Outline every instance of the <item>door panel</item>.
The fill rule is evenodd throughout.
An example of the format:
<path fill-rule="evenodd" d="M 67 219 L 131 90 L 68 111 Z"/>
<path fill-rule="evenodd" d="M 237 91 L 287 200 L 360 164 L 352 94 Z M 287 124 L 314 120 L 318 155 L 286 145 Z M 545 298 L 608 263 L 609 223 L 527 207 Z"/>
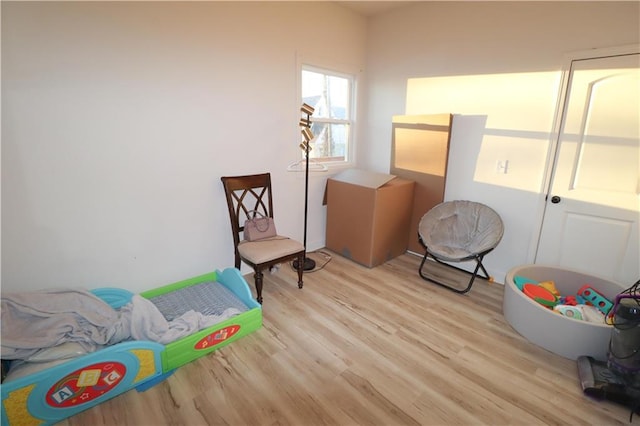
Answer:
<path fill-rule="evenodd" d="M 552 181 L 535 262 L 557 265 L 582 271 L 630 285 L 640 277 L 639 257 L 640 185 L 640 83 L 639 54 L 573 61 L 571 68 Z"/>

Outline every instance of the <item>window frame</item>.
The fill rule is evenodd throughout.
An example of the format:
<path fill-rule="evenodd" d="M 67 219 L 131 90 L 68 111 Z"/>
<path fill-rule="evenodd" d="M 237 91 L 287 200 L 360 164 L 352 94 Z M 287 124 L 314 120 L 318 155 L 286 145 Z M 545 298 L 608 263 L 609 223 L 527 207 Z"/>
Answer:
<path fill-rule="evenodd" d="M 311 123 L 325 124 L 329 125 L 334 124 L 343 124 L 347 127 L 346 134 L 346 144 L 344 157 L 321 157 L 319 158 L 311 157 L 312 160 L 330 168 L 333 167 L 348 166 L 354 164 L 355 144 L 355 123 L 357 100 L 356 92 L 357 80 L 356 73 L 346 71 L 337 67 L 329 66 L 321 66 L 313 64 L 308 61 L 300 61 L 298 68 L 298 73 L 299 79 L 298 92 L 301 105 L 303 101 L 302 92 L 302 77 L 303 71 L 308 71 L 339 78 L 343 78 L 347 80 L 349 85 L 348 92 L 346 118 L 342 119 L 318 117 L 310 116 Z"/>

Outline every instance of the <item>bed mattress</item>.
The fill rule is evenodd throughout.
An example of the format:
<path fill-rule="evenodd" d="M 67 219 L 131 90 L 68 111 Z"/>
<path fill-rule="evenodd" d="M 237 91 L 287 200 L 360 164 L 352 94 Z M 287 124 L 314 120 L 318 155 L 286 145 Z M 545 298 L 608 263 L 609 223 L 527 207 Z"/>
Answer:
<path fill-rule="evenodd" d="M 169 322 L 180 317 L 190 310 L 193 310 L 207 316 L 219 316 L 224 314 L 227 309 L 236 309 L 241 313 L 249 310 L 245 303 L 224 286 L 215 281 L 205 281 L 205 282 L 186 287 L 164 294 L 149 298 L 149 299 L 158 309 Z"/>

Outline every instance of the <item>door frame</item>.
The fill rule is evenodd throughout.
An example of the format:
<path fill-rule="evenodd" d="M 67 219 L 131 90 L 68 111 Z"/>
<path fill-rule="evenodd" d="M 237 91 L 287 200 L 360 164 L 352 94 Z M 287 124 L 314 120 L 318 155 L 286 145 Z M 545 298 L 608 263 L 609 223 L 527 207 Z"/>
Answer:
<path fill-rule="evenodd" d="M 567 104 L 567 92 L 569 88 L 571 70 L 573 61 L 634 54 L 640 54 L 640 43 L 620 46 L 604 48 L 598 48 L 569 52 L 564 55 L 558 95 L 553 121 L 553 127 L 550 133 L 549 147 L 545 164 L 546 164 L 543 176 L 543 182 L 539 196 L 536 228 L 533 235 L 529 249 L 529 258 L 531 263 L 535 263 L 538 256 L 538 249 L 541 237 L 546 209 L 548 205 L 547 199 L 551 191 L 559 147 L 559 139 L 565 111 Z"/>

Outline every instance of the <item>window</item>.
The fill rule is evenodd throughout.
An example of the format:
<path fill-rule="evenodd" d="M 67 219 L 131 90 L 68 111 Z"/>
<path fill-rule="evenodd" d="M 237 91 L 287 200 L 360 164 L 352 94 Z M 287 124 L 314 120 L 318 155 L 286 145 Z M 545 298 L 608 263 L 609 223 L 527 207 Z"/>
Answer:
<path fill-rule="evenodd" d="M 346 75 L 313 67 L 302 66 L 302 102 L 314 107 L 315 111 L 311 118 L 311 130 L 315 137 L 310 144 L 312 149 L 309 154 L 310 158 L 324 162 L 345 162 L 349 160 L 352 123 L 353 76 Z"/>

